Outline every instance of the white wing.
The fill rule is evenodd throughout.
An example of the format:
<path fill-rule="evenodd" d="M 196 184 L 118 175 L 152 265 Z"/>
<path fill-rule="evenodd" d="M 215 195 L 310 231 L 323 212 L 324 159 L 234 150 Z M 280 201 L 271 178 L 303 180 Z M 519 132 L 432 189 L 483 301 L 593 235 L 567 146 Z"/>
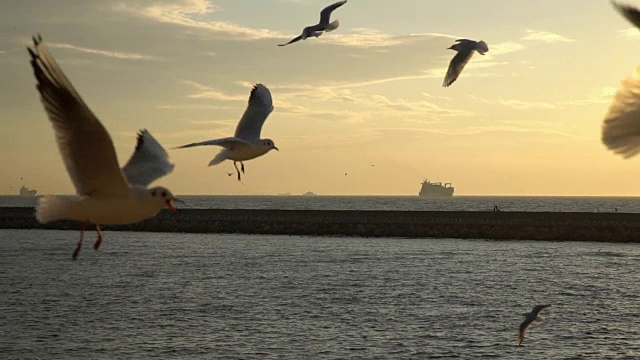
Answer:
<path fill-rule="evenodd" d="M 169 173 L 174 169 L 174 165 L 169 160 L 167 152 L 147 130 L 141 130 L 138 135 L 136 147 L 132 156 L 122 170 L 126 179 L 130 184 L 140 186 L 145 188 L 154 181 L 163 176 Z"/>
<path fill-rule="evenodd" d="M 33 38 L 34 44 L 34 49 L 28 48 L 31 59 L 31 63 L 37 83 L 37 89 L 40 94 L 42 103 L 54 129 L 59 150 L 65 164 L 68 173 L 76 189 L 77 195 L 99 197 L 107 197 L 128 194 L 129 188 L 119 166 L 111 138 L 103 126 L 84 102 L 48 51 L 40 36 Z"/>
<path fill-rule="evenodd" d="M 234 146 L 251 146 L 251 143 L 239 138 L 233 137 L 226 137 L 228 138 L 215 139 L 201 142 L 193 143 L 177 147 L 175 149 L 187 148 L 191 147 L 200 146 L 220 146 L 226 148 L 230 148 Z"/>
<path fill-rule="evenodd" d="M 271 94 L 268 88 L 261 84 L 256 84 L 252 89 L 246 110 L 237 126 L 234 136 L 237 138 L 252 142 L 260 139 L 260 135 L 261 129 L 268 116 L 273 111 L 273 106 Z"/>
<path fill-rule="evenodd" d="M 611 150 L 625 158 L 630 158 L 640 153 L 640 79 L 637 77 L 629 77 L 623 80 L 621 88 L 617 91 L 612 104 L 602 126 L 602 142 Z M 640 74 L 640 65 L 636 70 Z"/>

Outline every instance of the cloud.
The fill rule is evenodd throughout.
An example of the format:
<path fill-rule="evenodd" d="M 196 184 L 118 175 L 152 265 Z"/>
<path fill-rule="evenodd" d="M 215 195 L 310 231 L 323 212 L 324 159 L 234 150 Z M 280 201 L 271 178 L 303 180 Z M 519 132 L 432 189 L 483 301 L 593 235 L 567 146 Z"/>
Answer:
<path fill-rule="evenodd" d="M 229 95 L 214 87 L 210 86 L 203 85 L 194 81 L 184 81 L 184 83 L 191 86 L 196 89 L 195 93 L 188 95 L 189 98 L 198 99 L 207 99 L 225 101 L 243 101 L 248 100 L 249 96 L 248 93 L 243 95 Z"/>
<path fill-rule="evenodd" d="M 257 29 L 243 26 L 225 21 L 209 21 L 201 19 L 205 16 L 220 10 L 219 7 L 206 0 L 183 0 L 172 3 L 159 3 L 143 6 L 137 6 L 126 3 L 120 3 L 114 9 L 127 12 L 160 22 L 191 28 L 199 29 L 212 32 L 224 36 L 232 36 L 239 39 L 251 40 L 269 38 L 281 38 L 286 36 L 279 32 L 266 29 Z"/>
<path fill-rule="evenodd" d="M 543 31 L 527 30 L 525 36 L 521 39 L 528 41 L 535 41 L 547 43 L 568 42 L 573 42 L 574 40 L 561 35 L 549 32 Z"/>
<path fill-rule="evenodd" d="M 376 29 L 368 28 L 354 28 L 348 33 L 336 33 L 323 39 L 323 42 L 329 44 L 354 47 L 362 48 L 381 47 L 386 47 L 402 45 L 413 43 L 429 38 L 445 38 L 456 39 L 455 36 L 438 33 L 428 33 L 399 36 L 388 34 Z"/>
<path fill-rule="evenodd" d="M 103 56 L 117 59 L 130 60 L 157 60 L 161 58 L 152 56 L 134 53 L 120 52 L 114 51 L 104 50 L 82 47 L 64 43 L 48 43 L 47 45 L 52 48 L 67 49 L 85 53 Z"/>
<path fill-rule="evenodd" d="M 639 29 L 634 27 L 632 28 L 625 29 L 623 30 L 619 30 L 618 33 L 623 36 L 629 38 L 636 39 L 640 39 L 640 31 L 638 30 Z"/>
<path fill-rule="evenodd" d="M 504 99 L 490 100 L 479 98 L 473 95 L 472 94 L 471 98 L 477 101 L 487 104 L 496 104 L 504 106 L 515 109 L 559 109 L 560 107 L 556 104 L 551 103 L 547 102 L 531 101 L 527 101 L 514 99 Z"/>
<path fill-rule="evenodd" d="M 512 41 L 506 41 L 508 42 L 496 43 L 498 44 L 489 45 L 490 50 L 486 55 L 502 55 L 524 50 L 525 46 L 519 43 Z"/>

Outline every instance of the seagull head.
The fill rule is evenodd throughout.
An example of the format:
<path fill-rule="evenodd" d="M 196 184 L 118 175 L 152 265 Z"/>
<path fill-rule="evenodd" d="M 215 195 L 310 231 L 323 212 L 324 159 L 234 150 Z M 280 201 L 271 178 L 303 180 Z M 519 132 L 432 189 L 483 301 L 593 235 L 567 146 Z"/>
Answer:
<path fill-rule="evenodd" d="M 276 149 L 274 150 L 278 151 L 280 150 L 276 147 L 274 142 L 270 139 L 265 139 L 263 140 L 262 141 L 262 146 L 264 149 L 265 147 L 267 152 L 271 150 L 272 149 Z"/>
<path fill-rule="evenodd" d="M 172 211 L 177 211 L 173 204 L 175 202 L 182 202 L 175 198 L 171 192 L 167 189 L 163 187 L 155 187 L 147 190 L 149 194 L 158 207 L 159 209 L 167 207 Z"/>

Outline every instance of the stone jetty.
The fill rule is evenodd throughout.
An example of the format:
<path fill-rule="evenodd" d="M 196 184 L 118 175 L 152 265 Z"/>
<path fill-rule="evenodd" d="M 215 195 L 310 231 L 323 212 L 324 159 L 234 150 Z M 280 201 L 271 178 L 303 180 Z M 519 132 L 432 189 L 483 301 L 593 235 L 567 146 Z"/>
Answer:
<path fill-rule="evenodd" d="M 103 230 L 124 231 L 202 233 L 280 234 L 293 235 L 367 237 L 448 238 L 506 240 L 588 241 L 611 242 L 640 242 L 640 214 L 618 213 L 523 212 L 399 211 L 304 210 L 205 209 L 204 209 L 181 209 L 174 213 L 162 210 L 155 218 L 132 225 L 103 226 Z M 0 208 L 0 229 L 45 229 L 78 230 L 80 226 L 77 222 L 65 221 L 40 224 L 34 219 L 34 208 L 16 207 L 12 208 Z"/>

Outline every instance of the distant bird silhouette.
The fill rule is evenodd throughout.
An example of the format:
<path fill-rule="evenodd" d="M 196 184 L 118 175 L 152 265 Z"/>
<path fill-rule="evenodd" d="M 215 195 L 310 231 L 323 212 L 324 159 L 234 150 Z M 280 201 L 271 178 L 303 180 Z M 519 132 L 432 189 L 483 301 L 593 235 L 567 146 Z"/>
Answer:
<path fill-rule="evenodd" d="M 624 79 L 621 86 L 616 93 L 612 103 L 602 125 L 602 134 L 601 139 L 603 143 L 607 148 L 615 153 L 620 155 L 627 159 L 637 155 L 640 151 L 640 66 L 637 66 L 635 76 Z M 613 6 L 628 20 L 636 26 L 640 28 L 640 10 L 628 5 L 621 5 L 612 1 Z"/>
<path fill-rule="evenodd" d="M 543 322 L 544 318 L 538 314 L 545 308 L 550 306 L 550 304 L 545 305 L 536 305 L 530 313 L 522 314 L 527 317 L 521 324 L 519 330 L 518 342 L 518 346 L 520 346 L 524 340 L 525 335 L 528 328 L 534 321 Z"/>
<path fill-rule="evenodd" d="M 349 173 L 344 173 L 344 176 L 347 176 L 348 174 Z"/>
<path fill-rule="evenodd" d="M 234 173 L 227 172 L 225 173 L 229 176 L 232 176 L 233 174 Z"/>
<path fill-rule="evenodd" d="M 458 39 L 455 44 L 447 48 L 458 52 L 457 53 L 450 62 L 443 84 L 444 87 L 448 87 L 458 78 L 465 66 L 470 60 L 473 55 L 474 51 L 476 51 L 482 55 L 489 51 L 488 46 L 484 41 L 477 41 L 466 39 Z"/>
<path fill-rule="evenodd" d="M 262 84 L 255 84 L 251 91 L 247 107 L 236 128 L 234 136 L 230 137 L 188 144 L 175 148 L 178 149 L 199 146 L 219 146 L 223 149 L 210 161 L 209 166 L 217 165 L 226 160 L 232 160 L 237 173 L 237 180 L 241 181 L 241 171 L 244 173 L 244 166 L 243 161 L 250 160 L 261 156 L 267 153 L 272 149 L 279 150 L 271 139 L 261 139 L 260 136 L 263 125 L 269 115 L 274 110 L 271 93 L 268 88 Z M 241 165 L 241 170 L 236 166 L 238 161 Z"/>
<path fill-rule="evenodd" d="M 309 37 L 318 37 L 323 34 L 324 31 L 329 32 L 334 30 L 338 28 L 340 24 L 338 20 L 334 20 L 333 22 L 330 22 L 331 13 L 336 9 L 345 4 L 348 0 L 343 0 L 334 3 L 326 7 L 321 11 L 320 16 L 320 20 L 318 24 L 305 27 L 302 32 L 302 34 L 292 39 L 288 42 L 284 44 L 278 44 L 278 46 L 284 46 L 303 40 L 307 39 Z"/>

